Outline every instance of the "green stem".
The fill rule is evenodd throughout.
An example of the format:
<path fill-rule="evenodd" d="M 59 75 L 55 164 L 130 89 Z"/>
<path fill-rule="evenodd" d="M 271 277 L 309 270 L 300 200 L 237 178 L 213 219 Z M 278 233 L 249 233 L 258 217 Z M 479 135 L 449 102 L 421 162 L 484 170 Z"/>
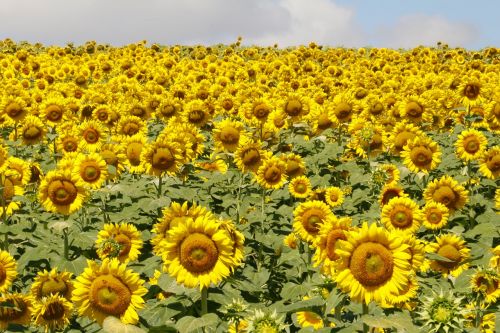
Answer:
<path fill-rule="evenodd" d="M 335 306 L 334 315 L 336 320 L 340 322 L 341 320 L 341 313 L 342 307 L 340 303 L 339 305 Z"/>
<path fill-rule="evenodd" d="M 265 201 L 266 189 L 264 188 L 262 189 L 261 204 L 261 233 L 264 233 L 264 228 L 265 210 Z"/>
<path fill-rule="evenodd" d="M 363 315 L 367 315 L 369 313 L 368 306 L 368 305 L 363 302 L 362 305 L 362 307 Z M 368 333 L 369 329 L 369 326 L 367 324 L 363 323 L 363 333 Z"/>
<path fill-rule="evenodd" d="M 239 225 L 240 221 L 240 202 L 241 190 L 243 183 L 244 174 L 242 173 L 240 173 L 239 185 L 238 186 L 236 200 L 236 221 Z"/>
<path fill-rule="evenodd" d="M 207 314 L 208 310 L 208 289 L 207 287 L 203 287 L 201 291 L 201 316 Z"/>
<path fill-rule="evenodd" d="M 63 230 L 64 248 L 64 258 L 67 260 L 69 260 L 69 245 L 68 232 L 66 228 L 64 229 Z"/>
<path fill-rule="evenodd" d="M 160 173 L 159 177 L 159 181 L 157 189 L 157 198 L 160 198 L 162 194 L 162 173 Z"/>

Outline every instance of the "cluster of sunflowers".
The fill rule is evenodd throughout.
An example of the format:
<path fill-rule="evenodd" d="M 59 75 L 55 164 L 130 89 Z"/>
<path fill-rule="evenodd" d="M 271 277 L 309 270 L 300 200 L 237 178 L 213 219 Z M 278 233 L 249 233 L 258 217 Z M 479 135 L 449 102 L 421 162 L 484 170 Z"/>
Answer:
<path fill-rule="evenodd" d="M 76 322 L 85 316 L 103 326 L 107 317 L 116 317 L 124 324 L 139 324 L 138 312 L 148 299 L 167 300 L 175 294 L 144 287 L 158 285 L 164 273 L 185 287 L 201 289 L 201 315 L 207 312 L 207 290 L 233 278 L 243 280 L 247 268 L 276 270 L 281 249 L 266 260 L 266 236 L 277 234 L 295 257 L 308 256 L 306 279 L 319 276 L 327 286 L 300 295 L 304 302 L 330 299 L 337 291 L 354 303 L 362 303 L 365 316 L 371 303 L 388 312 L 398 309 L 414 312 L 412 320 L 435 332 L 473 327 L 492 333 L 500 294 L 500 249 L 496 209 L 500 209 L 500 147 L 497 135 L 500 131 L 500 53 L 493 47 L 478 52 L 442 47 L 407 50 L 327 48 L 313 44 L 290 49 L 242 47 L 240 41 L 228 46 L 165 47 L 144 42 L 117 48 L 90 42 L 82 46 L 48 47 L 38 44 L 16 43 L 9 39 L 0 42 L 0 127 L 3 139 L 0 145 L 0 212 L 4 225 L 15 230 L 18 216 L 47 212 L 63 221 L 64 258 L 70 261 L 68 234 L 73 216 L 82 216 L 91 221 L 87 211 L 102 198 L 102 218 L 94 225 L 81 225 L 80 231 L 99 230 L 93 247 L 81 252 L 88 260 L 83 272 L 38 268 L 35 274 L 15 264 L 25 253 L 21 243 L 9 244 L 9 232 L 3 231 L 0 271 L 0 327 L 34 324 L 51 331 L 83 327 Z M 148 212 L 149 224 L 124 223 L 107 210 L 104 195 L 122 183 L 148 179 L 154 187 L 153 199 L 164 204 L 173 181 L 182 189 L 195 188 L 211 195 L 211 175 L 237 174 L 222 187 L 240 181 L 236 191 L 227 195 L 236 203 L 226 212 L 223 199 L 202 199 L 204 205 L 176 199 Z M 230 332 L 277 332 L 293 330 L 293 324 L 318 330 L 353 322 L 346 301 L 339 301 L 333 310 L 289 311 L 286 316 L 265 309 L 279 293 L 278 289 L 249 312 L 240 299 L 217 311 Z M 470 275 L 470 293 L 462 297 L 442 291 L 423 300 L 418 289 L 435 287 L 432 279 L 454 282 L 468 270 Z M 476 246 L 488 255 L 480 260 L 461 233 L 486 224 L 474 218 L 492 212 L 488 239 Z M 155 256 L 161 259 L 152 276 L 135 271 L 127 265 Z M 257 201 L 243 204 L 244 196 L 261 198 L 259 223 L 245 224 L 259 208 Z M 342 164 L 365 169 L 370 189 Z M 365 209 L 352 203 L 360 190 L 371 201 Z M 300 149 L 305 146 L 332 147 L 332 155 Z M 290 208 L 290 215 L 276 222 L 269 207 L 279 211 Z M 376 215 L 372 223 L 358 217 L 373 207 Z M 9 292 L 19 268 L 27 275 Z M 488 204 L 476 209 L 470 202 L 481 196 Z M 275 230 L 265 225 L 278 222 Z M 287 199 L 278 199 L 284 190 Z M 470 309 L 462 308 L 467 299 Z"/>

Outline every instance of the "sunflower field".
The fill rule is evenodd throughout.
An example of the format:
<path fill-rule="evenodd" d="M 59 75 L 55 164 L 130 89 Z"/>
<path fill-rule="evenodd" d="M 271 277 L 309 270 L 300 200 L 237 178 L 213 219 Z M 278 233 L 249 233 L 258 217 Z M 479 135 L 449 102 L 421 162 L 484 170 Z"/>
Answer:
<path fill-rule="evenodd" d="M 469 50 L 442 45 L 402 50 L 379 48 L 333 48 L 312 44 L 290 48 L 241 46 L 241 39 L 230 45 L 200 46 L 164 46 L 143 41 L 118 48 L 90 41 L 82 45 L 48 46 L 0 40 L 0 330 L 10 332 L 151 332 L 255 333 L 294 332 L 499 332 L 500 322 L 500 49 Z"/>

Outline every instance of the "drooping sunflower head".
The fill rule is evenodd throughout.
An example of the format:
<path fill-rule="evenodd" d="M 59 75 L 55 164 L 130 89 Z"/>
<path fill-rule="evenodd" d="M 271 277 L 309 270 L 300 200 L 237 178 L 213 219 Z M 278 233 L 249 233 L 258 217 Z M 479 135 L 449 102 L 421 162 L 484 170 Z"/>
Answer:
<path fill-rule="evenodd" d="M 470 130 L 465 130 L 460 133 L 456 142 L 455 143 L 456 153 L 460 159 L 467 161 L 476 160 L 480 158 L 483 154 L 486 148 L 488 142 L 484 134 L 474 129 L 468 129 Z"/>
<path fill-rule="evenodd" d="M 294 153 L 290 153 L 285 155 L 281 155 L 280 157 L 286 164 L 286 174 L 288 178 L 292 179 L 296 177 L 300 176 L 304 174 L 306 170 L 305 163 L 302 157 L 301 156 Z"/>
<path fill-rule="evenodd" d="M 74 284 L 75 288 L 72 298 L 80 316 L 85 316 L 96 321 L 101 325 L 106 317 L 111 316 L 119 317 L 124 324 L 136 324 L 139 319 L 136 311 L 144 306 L 144 301 L 142 297 L 146 294 L 147 289 L 143 287 L 144 281 L 140 278 L 138 274 L 129 269 L 116 258 L 111 259 L 105 258 L 100 266 L 95 262 L 88 260 L 88 266 L 81 275 L 78 276 Z"/>
<path fill-rule="evenodd" d="M 0 298 L 0 304 L 3 304 L 0 307 L 0 329 L 6 330 L 10 323 L 11 324 L 25 325 L 29 325 L 31 321 L 31 317 L 33 309 L 31 297 L 17 293 L 15 294 L 3 294 Z"/>
<path fill-rule="evenodd" d="M 427 202 L 423 209 L 423 225 L 427 228 L 433 230 L 437 230 L 443 228 L 448 223 L 449 211 L 447 207 L 441 203 L 431 201 Z"/>
<path fill-rule="evenodd" d="M 313 243 L 317 234 L 319 233 L 322 224 L 324 224 L 329 219 L 335 218 L 329 207 L 326 203 L 315 200 L 313 201 L 307 201 L 299 204 L 294 211 L 294 218 L 293 227 L 295 232 L 305 241 L 309 243 Z"/>
<path fill-rule="evenodd" d="M 470 249 L 467 248 L 465 241 L 458 236 L 453 234 L 445 234 L 436 237 L 436 241 L 428 245 L 425 252 L 437 254 L 444 259 L 439 259 L 431 260 L 430 265 L 431 269 L 441 273 L 446 277 L 449 275 L 456 277 L 469 267 L 468 260 L 470 256 Z"/>
<path fill-rule="evenodd" d="M 33 304 L 33 318 L 35 325 L 42 326 L 47 331 L 63 330 L 69 323 L 72 315 L 73 305 L 68 299 L 57 294 L 52 294 L 42 298 Z"/>
<path fill-rule="evenodd" d="M 399 230 L 411 234 L 417 231 L 421 224 L 422 220 L 422 214 L 417 204 L 408 198 L 398 197 L 390 200 L 387 205 L 383 205 L 381 217 L 382 222 L 389 231 Z"/>
<path fill-rule="evenodd" d="M 70 170 L 67 169 L 63 170 L 50 170 L 40 184 L 38 196 L 40 201 L 46 210 L 53 212 L 56 212 L 68 215 L 80 209 L 86 199 L 88 194 L 82 181 L 77 176 L 72 174 Z"/>
<path fill-rule="evenodd" d="M 52 295 L 58 295 L 63 297 L 70 301 L 72 293 L 74 289 L 72 279 L 72 273 L 64 271 L 59 273 L 54 267 L 50 272 L 46 270 L 40 271 L 35 278 L 32 284 L 31 288 L 30 293 L 35 300 L 39 301 L 43 298 Z"/>
<path fill-rule="evenodd" d="M 349 293 L 352 300 L 368 304 L 372 300 L 382 303 L 390 300 L 391 295 L 397 294 L 408 284 L 410 268 L 410 256 L 408 245 L 401 241 L 400 236 L 391 234 L 374 223 L 369 226 L 365 221 L 361 228 L 348 232 L 346 241 L 340 240 L 339 248 L 335 253 L 340 256 L 337 267 L 337 274 L 335 279 L 340 289 Z"/>
<path fill-rule="evenodd" d="M 277 189 L 281 188 L 284 184 L 287 178 L 286 169 L 287 171 L 287 164 L 277 157 L 273 156 L 265 160 L 262 165 L 258 168 L 257 172 L 256 177 L 257 182 L 264 188 L 269 189 Z"/>
<path fill-rule="evenodd" d="M 405 198 L 409 195 L 405 193 L 402 187 L 395 182 L 393 182 L 388 184 L 383 187 L 380 193 L 379 200 L 380 205 L 382 206 L 386 205 L 394 198 Z"/>
<path fill-rule="evenodd" d="M 296 198 L 300 198 L 301 199 L 306 198 L 310 195 L 311 189 L 311 185 L 309 179 L 305 176 L 298 176 L 290 181 L 289 187 L 289 191 L 292 196 Z"/>
<path fill-rule="evenodd" d="M 441 203 L 447 207 L 451 213 L 462 208 L 468 200 L 468 191 L 455 180 L 449 176 L 444 176 L 439 179 L 436 179 L 428 183 L 427 187 L 424 191 L 424 199 L 428 202 L 432 201 L 436 202 Z"/>

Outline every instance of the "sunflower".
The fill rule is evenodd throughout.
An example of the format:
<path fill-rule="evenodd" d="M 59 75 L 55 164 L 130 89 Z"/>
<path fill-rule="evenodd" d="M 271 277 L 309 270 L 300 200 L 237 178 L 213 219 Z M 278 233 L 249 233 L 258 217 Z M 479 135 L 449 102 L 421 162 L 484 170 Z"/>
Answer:
<path fill-rule="evenodd" d="M 500 277 L 497 272 L 489 270 L 482 269 L 475 272 L 471 279 L 471 286 L 473 291 L 481 295 L 486 303 L 495 303 L 500 297 Z"/>
<path fill-rule="evenodd" d="M 462 208 L 468 200 L 468 191 L 456 181 L 451 177 L 446 175 L 440 178 L 441 179 L 436 179 L 427 184 L 423 194 L 425 200 L 428 202 L 432 201 L 444 204 L 448 208 L 451 213 Z"/>
<path fill-rule="evenodd" d="M 255 142 L 248 138 L 243 138 L 241 141 L 239 146 L 235 152 L 234 156 L 234 160 L 238 168 L 243 172 L 251 171 L 255 173 L 262 164 L 264 160 L 268 158 L 271 153 L 264 151 L 261 147 L 262 145 L 260 141 Z"/>
<path fill-rule="evenodd" d="M 184 202 L 181 204 L 176 202 L 172 202 L 171 205 L 162 209 L 162 217 L 158 219 L 159 222 L 153 225 L 152 232 L 156 234 L 151 240 L 151 243 L 153 247 L 153 252 L 160 257 L 168 240 L 168 231 L 172 228 L 180 224 L 184 224 L 189 219 L 194 219 L 207 214 L 210 218 L 213 214 L 205 208 L 194 203 L 190 208 L 188 202 Z"/>
<path fill-rule="evenodd" d="M 5 96 L 0 102 L 0 114 L 7 116 L 6 119 L 9 125 L 17 124 L 21 121 L 27 116 L 29 115 L 29 110 L 26 101 L 21 97 L 17 96 Z"/>
<path fill-rule="evenodd" d="M 346 240 L 347 236 L 346 235 L 347 231 L 352 230 L 351 223 L 352 225 L 352 220 L 346 217 L 340 218 L 334 217 L 326 219 L 324 223 L 320 226 L 319 231 L 313 242 L 313 246 L 315 250 L 315 253 L 312 259 L 315 267 L 320 266 L 323 273 L 329 276 L 335 276 L 336 271 L 335 268 L 335 261 L 339 259 L 339 257 L 335 252 L 339 244 L 338 240 Z"/>
<path fill-rule="evenodd" d="M 388 184 L 387 184 L 383 187 L 379 196 L 379 203 L 382 207 L 387 204 L 388 204 L 391 199 L 396 198 L 404 198 L 408 197 L 408 194 L 406 194 L 401 186 L 396 183 L 398 182 L 393 182 Z"/>
<path fill-rule="evenodd" d="M 9 153 L 8 152 L 7 148 L 3 146 L 4 145 L 0 143 L 0 173 L 3 173 L 7 167 L 7 161 Z"/>
<path fill-rule="evenodd" d="M 409 284 L 410 261 L 411 257 L 407 246 L 399 238 L 373 223 L 369 226 L 366 222 L 359 229 L 347 232 L 347 241 L 339 240 L 339 248 L 335 251 L 340 257 L 336 268 L 337 272 L 335 279 L 339 288 L 345 292 L 349 292 L 351 300 L 367 304 L 373 300 L 379 303 L 390 302 L 392 295 L 396 295 Z"/>
<path fill-rule="evenodd" d="M 329 206 L 333 208 L 342 205 L 342 204 L 344 200 L 344 194 L 342 190 L 338 187 L 331 186 L 333 187 L 331 187 L 326 188 L 325 197 L 325 199 Z"/>
<path fill-rule="evenodd" d="M 398 182 L 400 179 L 400 172 L 397 166 L 393 164 L 384 164 L 380 166 L 379 165 L 379 169 L 384 171 L 385 175 L 386 175 L 385 180 L 386 185 L 394 182 Z"/>
<path fill-rule="evenodd" d="M 56 145 L 57 151 L 64 153 L 75 152 L 79 151 L 82 145 L 80 140 L 80 136 L 77 133 L 77 128 L 69 128 L 61 131 L 56 139 Z M 51 144 L 50 146 L 52 150 L 53 149 Z"/>
<path fill-rule="evenodd" d="M 470 130 L 465 130 L 460 133 L 456 142 L 455 143 L 456 152 L 459 158 L 466 161 L 476 160 L 480 158 L 483 154 L 485 150 L 488 143 L 486 137 L 480 132 L 474 129 L 468 129 Z"/>
<path fill-rule="evenodd" d="M 296 249 L 297 247 L 298 239 L 295 233 L 294 232 L 290 232 L 283 240 L 283 243 L 288 247 L 291 249 Z"/>
<path fill-rule="evenodd" d="M 123 151 L 122 146 L 116 144 L 108 143 L 101 146 L 99 153 L 101 157 L 107 165 L 107 169 L 108 173 L 107 175 L 108 179 L 117 179 L 125 169 L 124 165 L 127 158 Z"/>
<path fill-rule="evenodd" d="M 72 172 L 83 180 L 87 186 L 91 189 L 99 189 L 104 183 L 108 176 L 107 165 L 105 161 L 100 154 L 96 153 L 91 153 L 87 155 L 80 154 L 76 160 Z"/>
<path fill-rule="evenodd" d="M 298 324 L 299 323 L 300 327 L 311 327 L 315 330 L 318 330 L 324 327 L 324 323 L 321 316 L 318 314 L 314 312 L 310 311 L 301 311 L 296 313 L 297 319 Z"/>
<path fill-rule="evenodd" d="M 126 158 L 125 162 L 128 168 L 130 173 L 141 173 L 145 171 L 145 167 L 144 163 L 141 163 L 141 158 L 142 152 L 146 143 L 146 138 L 141 135 L 135 135 L 124 140 L 122 144 L 124 152 L 125 152 Z"/>
<path fill-rule="evenodd" d="M 437 230 L 442 228 L 446 226 L 448 222 L 449 212 L 447 207 L 441 203 L 431 201 L 426 203 L 423 209 L 423 214 L 424 218 L 423 221 L 423 225 L 427 228 L 433 230 Z"/>
<path fill-rule="evenodd" d="M 22 196 L 24 193 L 23 187 L 19 185 L 15 185 L 14 180 L 10 177 L 16 177 L 16 173 L 9 171 L 0 174 L 0 186 L 2 189 L 1 193 L 0 212 L 0 218 L 4 213 L 8 216 L 12 215 L 14 211 L 18 210 L 20 207 L 20 202 L 13 200 L 15 196 Z"/>
<path fill-rule="evenodd" d="M 211 113 L 207 103 L 199 100 L 192 100 L 185 105 L 183 112 L 183 122 L 191 124 L 199 128 L 201 128 L 210 121 L 211 117 Z"/>
<path fill-rule="evenodd" d="M 288 188 L 290 193 L 293 197 L 301 199 L 306 198 L 310 195 L 311 190 L 311 186 L 310 181 L 306 176 L 298 176 L 290 181 Z"/>
<path fill-rule="evenodd" d="M 246 136 L 244 130 L 243 123 L 226 118 L 223 121 L 214 123 L 214 129 L 212 130 L 213 138 L 216 150 L 218 151 L 233 152 L 237 149 L 242 137 Z"/>
<path fill-rule="evenodd" d="M 185 223 L 179 224 L 169 230 L 162 257 L 164 262 L 164 270 L 176 279 L 179 284 L 182 284 L 189 288 L 200 287 L 200 289 L 209 287 L 211 283 L 216 284 L 228 277 L 232 268 L 235 264 L 233 257 L 232 259 L 233 249 L 232 242 L 225 230 L 220 228 L 218 223 L 210 215 L 205 215 L 192 219 L 186 219 Z"/>
<path fill-rule="evenodd" d="M 336 95 L 331 102 L 326 103 L 325 108 L 327 108 L 329 113 L 329 117 L 333 123 L 347 123 L 351 120 L 354 115 L 359 114 L 362 110 L 362 106 L 360 102 L 355 99 L 352 92 L 344 92 Z"/>
<path fill-rule="evenodd" d="M 137 229 L 133 224 L 126 223 L 118 224 L 108 223 L 110 224 L 104 224 L 103 229 L 99 231 L 96 242 L 97 252 L 98 256 L 102 261 L 106 258 L 117 258 L 122 263 L 126 263 L 137 260 L 143 243 L 140 232 Z"/>
<path fill-rule="evenodd" d="M 264 96 L 256 99 L 251 102 L 247 102 L 240 108 L 242 114 L 240 115 L 244 118 L 255 124 L 261 124 L 267 121 L 269 114 L 274 110 L 273 103 L 268 96 Z"/>
<path fill-rule="evenodd" d="M 101 325 L 106 317 L 111 316 L 119 317 L 124 324 L 136 324 L 139 319 L 137 310 L 143 308 L 145 299 L 141 298 L 146 294 L 147 290 L 143 285 L 145 280 L 140 279 L 139 274 L 129 269 L 116 258 L 111 259 L 105 258 L 100 266 L 95 262 L 88 260 L 87 262 L 88 266 L 81 275 L 77 277 L 74 285 L 75 289 L 73 292 L 72 300 L 77 308 L 80 316 L 85 316 L 96 321 Z"/>
<path fill-rule="evenodd" d="M 33 282 L 31 286 L 30 293 L 35 301 L 39 301 L 43 298 L 52 295 L 58 295 L 70 300 L 72 293 L 74 289 L 72 278 L 72 273 L 64 271 L 59 273 L 54 267 L 50 272 L 44 269 L 43 271 L 39 271 Z"/>
<path fill-rule="evenodd" d="M 432 113 L 427 102 L 423 97 L 414 95 L 409 95 L 404 100 L 399 103 L 399 114 L 406 119 L 413 123 L 429 122 L 432 118 Z"/>
<path fill-rule="evenodd" d="M 38 117 L 29 115 L 23 122 L 21 127 L 18 131 L 24 145 L 32 145 L 37 143 L 42 142 L 47 132 L 46 126 Z"/>
<path fill-rule="evenodd" d="M 22 186 L 27 185 L 31 177 L 31 170 L 28 162 L 16 157 L 12 156 L 8 158 L 6 163 L 8 172 L 6 174 L 7 178 L 11 180 L 14 185 L 18 186 Z"/>
<path fill-rule="evenodd" d="M 476 320 L 477 316 L 477 312 L 478 304 L 476 302 L 466 303 L 465 307 L 466 311 L 463 315 L 465 320 L 464 327 L 470 329 L 476 329 L 479 328 L 480 333 L 496 333 L 495 326 L 496 328 L 496 313 L 487 313 L 484 308 L 484 306 L 479 306 L 482 311 L 482 315 L 479 319 L 479 327 L 476 326 L 477 324 Z"/>
<path fill-rule="evenodd" d="M 180 145 L 181 149 L 185 151 L 187 147 L 185 149 L 184 146 L 190 145 L 190 149 L 189 149 L 192 153 L 192 158 L 194 159 L 198 157 L 202 154 L 204 150 L 204 146 L 205 138 L 202 134 L 200 129 L 193 125 L 176 121 L 171 121 L 162 131 L 158 136 L 157 140 L 161 140 L 165 137 L 168 139 L 178 143 Z M 184 151 L 183 154 L 184 157 Z"/>
<path fill-rule="evenodd" d="M 68 117 L 68 106 L 66 101 L 61 97 L 56 95 L 52 95 L 44 99 L 43 103 L 39 107 L 41 120 L 42 118 L 47 124 L 54 127 L 59 124 L 65 121 Z"/>
<path fill-rule="evenodd" d="M 417 279 L 415 275 L 411 275 L 406 286 L 396 294 L 391 295 L 390 299 L 390 303 L 384 304 L 382 306 L 404 309 L 411 311 L 413 311 L 418 303 L 417 301 L 411 301 L 417 299 L 419 287 Z"/>
<path fill-rule="evenodd" d="M 308 115 L 313 107 L 313 101 L 304 95 L 300 93 L 294 93 L 287 96 L 281 103 L 281 108 L 284 113 L 289 117 L 290 117 L 293 122 L 299 122 L 303 117 Z"/>
<path fill-rule="evenodd" d="M 7 252 L 2 250 L 0 253 L 0 292 L 4 292 L 8 290 L 17 276 L 17 264 L 13 257 Z"/>
<path fill-rule="evenodd" d="M 226 162 L 221 158 L 217 158 L 216 160 L 207 162 L 197 162 L 196 161 L 195 166 L 206 171 L 217 171 L 223 174 L 225 174 L 228 170 L 228 166 Z"/>
<path fill-rule="evenodd" d="M 103 126 L 100 122 L 93 120 L 86 120 L 78 126 L 80 137 L 82 138 L 80 142 L 82 149 L 86 149 L 90 152 L 94 152 L 99 150 L 103 142 L 105 142 L 107 136 L 105 130 Z"/>
<path fill-rule="evenodd" d="M 79 177 L 71 173 L 71 170 L 66 169 L 64 170 L 55 170 L 49 171 L 40 184 L 38 196 L 39 200 L 46 210 L 67 215 L 71 214 L 81 208 L 88 195 L 83 182 Z"/>
<path fill-rule="evenodd" d="M 294 211 L 294 217 L 293 228 L 295 233 L 303 240 L 309 243 L 313 243 L 320 230 L 321 226 L 329 220 L 335 218 L 329 207 L 326 203 L 315 200 L 313 201 L 307 201 L 299 204 Z"/>
<path fill-rule="evenodd" d="M 165 100 L 161 101 L 153 114 L 154 117 L 158 119 L 167 120 L 174 116 L 178 116 L 182 111 L 183 103 L 180 99 L 167 97 Z"/>
<path fill-rule="evenodd" d="M 31 297 L 24 295 L 15 293 L 15 294 L 4 294 L 0 298 L 0 329 L 4 330 L 8 328 L 9 324 L 25 325 L 29 325 L 31 321 L 31 317 L 33 309 Z"/>
<path fill-rule="evenodd" d="M 420 172 L 428 173 L 431 170 L 435 169 L 441 161 L 441 152 L 437 143 L 425 136 L 418 136 L 411 140 L 408 140 L 406 145 L 403 147 L 403 151 L 400 154 L 406 167 L 415 173 Z"/>
<path fill-rule="evenodd" d="M 475 73 L 471 73 L 471 74 L 468 80 L 464 81 L 458 86 L 457 91 L 461 102 L 463 106 L 467 107 L 471 107 L 479 105 L 483 102 L 485 92 L 484 91 L 484 85 L 480 82 L 479 78 L 472 74 L 477 74 Z"/>
<path fill-rule="evenodd" d="M 165 140 L 158 140 L 144 147 L 141 153 L 141 161 L 147 173 L 151 175 L 160 176 L 166 174 L 173 175 L 180 170 L 182 157 L 180 154 L 180 149 L 177 143 L 172 142 Z"/>
<path fill-rule="evenodd" d="M 219 228 L 225 231 L 227 237 L 231 239 L 233 251 L 232 250 L 233 265 L 231 268 L 232 272 L 236 267 L 240 266 L 243 261 L 244 257 L 244 246 L 245 238 L 243 234 L 237 229 L 231 220 L 219 220 L 220 224 Z"/>
<path fill-rule="evenodd" d="M 412 124 L 408 124 L 407 122 L 403 121 L 397 123 L 394 127 L 390 136 L 388 140 L 391 144 L 394 151 L 398 154 L 402 151 L 407 144 L 408 141 L 420 136 L 424 136 L 424 134 L 419 128 Z"/>
<path fill-rule="evenodd" d="M 410 256 L 411 254 L 410 262 L 412 270 L 416 272 L 422 267 L 425 262 L 425 253 L 426 242 L 418 238 L 413 234 L 409 234 L 404 231 L 399 230 L 393 233 L 401 239 L 402 243 L 407 244 L 409 248 Z"/>
<path fill-rule="evenodd" d="M 131 137 L 135 135 L 147 135 L 147 127 L 145 121 L 136 116 L 130 115 L 121 117 L 119 121 L 118 121 L 116 133 L 119 135 L 126 137 Z"/>
<path fill-rule="evenodd" d="M 293 153 L 288 153 L 290 154 L 282 155 L 280 156 L 281 160 L 283 160 L 286 164 L 286 174 L 288 178 L 292 179 L 296 177 L 300 176 L 304 174 L 306 170 L 305 165 L 305 163 L 302 157 L 298 155 Z"/>
<path fill-rule="evenodd" d="M 389 231 L 393 231 L 398 230 L 403 231 L 409 234 L 415 233 L 419 228 L 422 222 L 422 214 L 417 204 L 408 198 L 400 197 L 391 199 L 387 204 L 383 206 L 381 216 L 381 221 Z"/>
<path fill-rule="evenodd" d="M 33 304 L 33 320 L 35 325 L 42 326 L 45 328 L 45 332 L 52 332 L 56 330 L 62 330 L 69 324 L 73 309 L 73 304 L 65 298 L 56 294 L 52 294 L 41 299 Z"/>
<path fill-rule="evenodd" d="M 490 179 L 497 179 L 500 175 L 500 146 L 496 146 L 491 148 L 484 152 L 480 160 L 480 164 L 479 169 L 482 174 L 486 177 Z"/>
<path fill-rule="evenodd" d="M 283 186 L 287 179 L 286 171 L 287 169 L 287 164 L 277 157 L 273 156 L 265 160 L 261 166 L 257 169 L 256 179 L 259 185 L 266 189 L 278 189 Z"/>
<path fill-rule="evenodd" d="M 451 276 L 456 277 L 469 267 L 469 263 L 467 261 L 470 256 L 470 251 L 466 246 L 465 241 L 458 236 L 453 234 L 444 234 L 436 237 L 436 241 L 428 245 L 425 252 L 438 254 L 440 256 L 446 258 L 446 260 L 432 260 L 430 263 L 430 268 L 434 270 L 442 273 L 444 277 Z"/>

